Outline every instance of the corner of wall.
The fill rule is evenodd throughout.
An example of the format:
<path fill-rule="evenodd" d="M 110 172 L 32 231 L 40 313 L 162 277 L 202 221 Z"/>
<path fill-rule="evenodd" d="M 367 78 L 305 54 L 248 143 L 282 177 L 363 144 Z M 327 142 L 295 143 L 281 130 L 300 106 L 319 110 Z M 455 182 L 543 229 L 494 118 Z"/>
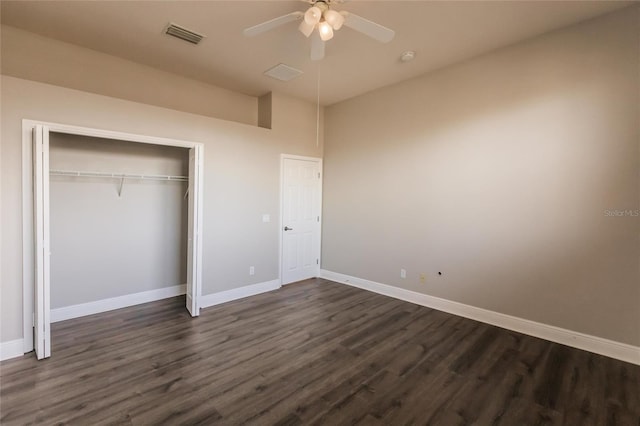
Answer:
<path fill-rule="evenodd" d="M 304 146 L 311 147 L 317 152 L 317 156 L 322 157 L 324 142 L 324 107 L 315 103 L 289 96 L 281 93 L 272 92 L 272 129 L 281 136 L 297 141 Z M 295 154 L 298 152 L 289 152 Z"/>
<path fill-rule="evenodd" d="M 258 98 L 258 127 L 260 127 L 268 129 L 272 129 L 272 92 L 270 92 Z"/>

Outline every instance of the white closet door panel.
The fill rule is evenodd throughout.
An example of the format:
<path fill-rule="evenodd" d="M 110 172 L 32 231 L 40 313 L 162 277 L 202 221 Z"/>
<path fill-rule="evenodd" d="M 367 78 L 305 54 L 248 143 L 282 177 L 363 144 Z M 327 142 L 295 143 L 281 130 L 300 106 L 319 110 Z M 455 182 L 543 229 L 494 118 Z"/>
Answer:
<path fill-rule="evenodd" d="M 199 298 L 201 294 L 201 262 L 202 240 L 201 235 L 202 203 L 202 190 L 201 186 L 202 178 L 202 147 L 197 146 L 189 150 L 189 178 L 188 231 L 188 241 L 187 254 L 188 258 L 187 279 L 186 306 L 192 317 L 198 316 L 200 308 L 199 303 Z"/>
<path fill-rule="evenodd" d="M 36 268 L 35 276 L 34 327 L 35 350 L 38 359 L 48 358 L 51 354 L 50 323 L 50 238 L 49 215 L 49 130 L 46 126 L 36 125 L 33 131 L 33 143 L 34 197 L 35 258 Z"/>

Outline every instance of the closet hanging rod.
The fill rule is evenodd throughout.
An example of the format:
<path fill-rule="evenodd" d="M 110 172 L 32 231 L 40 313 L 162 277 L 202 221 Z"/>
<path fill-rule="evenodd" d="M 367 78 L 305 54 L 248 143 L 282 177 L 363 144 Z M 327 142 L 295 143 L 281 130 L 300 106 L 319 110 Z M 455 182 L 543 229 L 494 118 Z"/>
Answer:
<path fill-rule="evenodd" d="M 80 171 L 54 170 L 50 170 L 50 175 L 60 176 L 77 177 L 104 178 L 127 179 L 150 180 L 175 181 L 188 182 L 188 176 L 160 175 L 149 175 L 125 174 L 102 172 Z"/>

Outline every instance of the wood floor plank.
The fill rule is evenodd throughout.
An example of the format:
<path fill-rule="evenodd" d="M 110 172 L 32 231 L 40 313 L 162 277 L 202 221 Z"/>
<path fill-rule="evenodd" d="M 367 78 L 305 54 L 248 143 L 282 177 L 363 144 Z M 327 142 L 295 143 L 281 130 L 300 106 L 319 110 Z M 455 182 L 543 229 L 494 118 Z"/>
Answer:
<path fill-rule="evenodd" d="M 279 290 L 205 309 L 197 319 L 189 317 L 181 297 L 52 324 L 52 358 L 38 362 L 32 354 L 0 363 L 0 424 L 5 425 L 46 424 L 95 425 L 219 424 L 276 425 L 390 425 L 403 424 L 468 425 L 640 425 L 640 367 L 328 281 L 315 279 L 283 287 Z"/>

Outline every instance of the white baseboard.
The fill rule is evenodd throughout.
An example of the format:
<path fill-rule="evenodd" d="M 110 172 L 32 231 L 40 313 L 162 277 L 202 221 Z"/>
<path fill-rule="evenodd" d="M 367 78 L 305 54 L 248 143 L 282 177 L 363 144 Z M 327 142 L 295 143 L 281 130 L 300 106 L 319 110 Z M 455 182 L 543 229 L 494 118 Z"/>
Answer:
<path fill-rule="evenodd" d="M 245 286 L 225 291 L 201 296 L 200 301 L 200 307 L 205 308 L 236 300 L 279 289 L 281 287 L 280 280 L 276 279 L 271 281 Z"/>
<path fill-rule="evenodd" d="M 182 295 L 186 293 L 186 284 L 143 292 L 60 308 L 51 310 L 51 322 L 57 322 L 113 310 Z M 280 279 L 242 287 L 208 295 L 200 296 L 200 307 L 204 308 L 243 298 L 274 290 L 280 288 Z M 23 339 L 0 343 L 0 360 L 21 356 L 24 354 Z"/>
<path fill-rule="evenodd" d="M 51 309 L 51 321 L 52 323 L 94 314 L 150 302 L 160 300 L 185 294 L 186 290 L 186 284 L 126 295 L 87 303 L 69 306 L 55 309 Z"/>
<path fill-rule="evenodd" d="M 0 342 L 0 361 L 1 361 L 21 356 L 24 354 L 23 347 L 23 343 L 24 345 L 23 339 L 14 340 L 5 342 Z"/>
<path fill-rule="evenodd" d="M 640 365 L 640 347 L 630 345 L 553 326 L 524 319 L 456 302 L 396 287 L 321 269 L 320 277 L 325 279 L 352 286 L 441 311 L 482 322 L 565 345 L 588 351 L 635 364 Z"/>

